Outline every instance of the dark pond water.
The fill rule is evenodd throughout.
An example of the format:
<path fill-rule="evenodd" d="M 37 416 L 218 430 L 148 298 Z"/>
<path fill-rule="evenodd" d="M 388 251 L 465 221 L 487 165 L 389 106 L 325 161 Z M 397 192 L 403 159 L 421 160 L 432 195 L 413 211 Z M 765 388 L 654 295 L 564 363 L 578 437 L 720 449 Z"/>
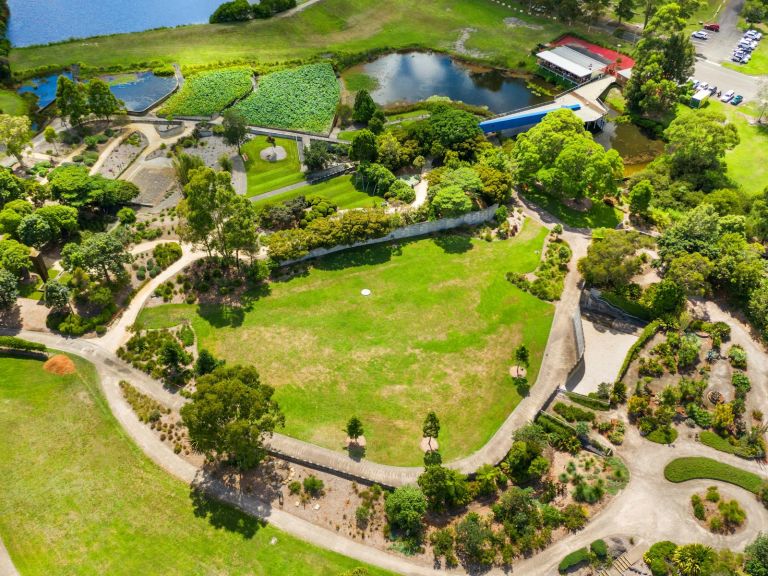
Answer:
<path fill-rule="evenodd" d="M 19 95 L 28 92 L 32 92 L 38 96 L 38 105 L 40 109 L 44 108 L 50 104 L 55 100 L 58 77 L 62 75 L 66 76 L 71 79 L 72 77 L 71 72 L 67 72 L 59 74 L 55 74 L 48 76 L 34 79 L 27 81 L 18 89 Z"/>
<path fill-rule="evenodd" d="M 638 171 L 663 152 L 664 144 L 661 140 L 654 140 L 645 135 L 641 129 L 630 123 L 618 123 L 612 120 L 619 114 L 611 112 L 603 130 L 594 135 L 596 141 L 607 149 L 614 149 L 623 157 L 625 164 L 625 174 L 629 175 Z"/>
<path fill-rule="evenodd" d="M 11 15 L 7 35 L 14 46 L 25 46 L 99 35 L 139 31 L 154 28 L 208 22 L 209 17 L 223 0 L 8 0 Z"/>
<path fill-rule="evenodd" d="M 509 77 L 498 71 L 478 68 L 462 64 L 445 55 L 415 52 L 402 54 L 389 54 L 361 66 L 360 71 L 378 80 L 378 88 L 370 94 L 376 102 L 383 105 L 399 102 L 413 102 L 423 100 L 434 95 L 444 96 L 473 105 L 486 106 L 496 114 L 552 99 L 535 95 L 528 87 L 525 79 Z"/>
<path fill-rule="evenodd" d="M 150 72 L 135 73 L 132 78 L 124 79 L 122 76 L 118 78 L 104 77 L 102 78 L 110 84 L 110 89 L 116 97 L 124 102 L 127 110 L 134 112 L 142 112 L 159 100 L 169 94 L 176 87 L 176 81 L 174 77 L 164 77 L 156 76 Z"/>

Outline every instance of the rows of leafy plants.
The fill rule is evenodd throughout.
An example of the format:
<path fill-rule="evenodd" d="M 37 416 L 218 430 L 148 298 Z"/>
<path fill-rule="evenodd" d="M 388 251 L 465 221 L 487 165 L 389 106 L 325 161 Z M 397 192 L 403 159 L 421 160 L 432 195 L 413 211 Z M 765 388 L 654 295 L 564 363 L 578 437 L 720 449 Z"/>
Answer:
<path fill-rule="evenodd" d="M 168 100 L 158 113 L 164 116 L 172 115 L 179 116 L 209 116 L 221 111 L 235 101 L 243 97 L 252 90 L 252 69 L 245 67 L 223 69 L 201 72 L 188 77 L 181 89 Z"/>
<path fill-rule="evenodd" d="M 326 63 L 301 66 L 297 68 L 271 73 L 259 78 L 258 89 L 235 107 L 247 118 L 248 123 L 254 125 L 316 133 L 327 133 L 331 128 L 340 96 L 340 89 L 332 66 Z"/>

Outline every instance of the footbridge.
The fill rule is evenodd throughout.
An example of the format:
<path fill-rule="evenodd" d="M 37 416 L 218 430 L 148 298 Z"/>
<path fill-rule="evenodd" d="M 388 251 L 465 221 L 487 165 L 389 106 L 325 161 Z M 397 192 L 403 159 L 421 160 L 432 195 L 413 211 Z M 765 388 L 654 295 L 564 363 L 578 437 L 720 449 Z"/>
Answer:
<path fill-rule="evenodd" d="M 564 108 L 572 110 L 589 128 L 598 129 L 602 127 L 609 110 L 599 98 L 616 79 L 611 76 L 606 76 L 562 93 L 549 102 L 528 107 L 495 116 L 480 123 L 480 128 L 486 133 L 506 131 L 522 132 L 537 124 L 549 113 Z"/>

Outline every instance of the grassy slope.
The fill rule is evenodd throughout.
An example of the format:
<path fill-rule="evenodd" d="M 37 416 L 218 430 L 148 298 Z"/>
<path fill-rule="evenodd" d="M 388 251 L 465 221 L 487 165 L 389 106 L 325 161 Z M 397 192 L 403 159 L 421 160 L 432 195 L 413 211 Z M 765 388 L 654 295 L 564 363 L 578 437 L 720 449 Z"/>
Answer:
<path fill-rule="evenodd" d="M 384 199 L 377 196 L 372 196 L 356 189 L 351 182 L 352 176 L 340 176 L 319 184 L 298 188 L 255 202 L 256 207 L 288 201 L 301 195 L 308 197 L 320 195 L 336 203 L 340 209 L 347 209 L 373 206 L 381 203 Z"/>
<path fill-rule="evenodd" d="M 620 210 L 609 206 L 601 202 L 596 202 L 588 212 L 581 212 L 564 205 L 558 199 L 537 190 L 528 190 L 522 194 L 527 199 L 535 203 L 567 225 L 580 228 L 598 228 L 602 227 L 613 228 L 621 221 L 622 214 Z"/>
<path fill-rule="evenodd" d="M 27 106 L 25 101 L 17 94 L 13 91 L 9 90 L 0 90 L 0 110 L 2 113 L 19 116 L 27 113 Z"/>
<path fill-rule="evenodd" d="M 357 564 L 353 560 L 313 547 L 227 507 L 211 502 L 195 506 L 187 487 L 150 462 L 126 435 L 114 419 L 98 387 L 92 365 L 77 358 L 78 374 L 61 377 L 43 372 L 40 361 L 0 358 L 0 485 L 0 534 L 20 572 L 26 576 L 61 574 L 85 576 L 96 575 L 269 575 L 278 574 L 335 576 Z M 386 573 L 369 567 L 372 574 L 382 575 Z M 273 536 L 278 539 L 275 545 L 268 544 Z"/>
<path fill-rule="evenodd" d="M 529 52 L 537 43 L 551 39 L 564 31 L 567 27 L 547 19 L 529 17 L 514 11 L 514 16 L 529 19 L 543 27 L 536 29 L 521 27 L 510 29 L 502 21 L 513 12 L 487 0 L 470 0 L 460 3 L 449 0 L 436 0 L 426 3 L 415 3 L 408 0 L 324 0 L 293 17 L 255 21 L 243 24 L 201 25 L 84 40 L 42 47 L 15 49 L 11 55 L 13 69 L 17 72 L 40 66 L 64 66 L 76 62 L 101 67 L 131 64 L 154 60 L 191 65 L 213 64 L 238 59 L 265 64 L 313 57 L 329 52 L 359 52 L 382 47 L 394 49 L 410 47 L 450 50 L 463 28 L 474 27 L 483 32 L 473 34 L 465 46 L 469 49 L 481 51 L 496 64 L 517 67 L 520 61 L 531 62 Z M 585 31 L 577 24 L 574 31 Z M 616 41 L 608 36 L 606 42 Z"/>
<path fill-rule="evenodd" d="M 704 457 L 686 457 L 675 459 L 668 464 L 664 471 L 665 479 L 677 483 L 695 479 L 706 479 L 717 480 L 733 484 L 754 493 L 758 492 L 763 481 L 761 477 L 751 472 Z"/>
<path fill-rule="evenodd" d="M 520 400 L 509 375 L 512 349 L 523 341 L 531 351 L 530 381 L 535 382 L 552 319 L 553 307 L 519 290 L 504 279 L 506 271 L 529 272 L 537 265 L 545 229 L 530 223 L 515 241 L 487 243 L 454 236 L 409 241 L 398 247 L 384 246 L 346 252 L 318 261 L 305 276 L 271 284 L 271 294 L 257 301 L 242 315 L 217 307 L 169 305 L 143 310 L 140 320 L 146 327 L 162 327 L 190 317 L 202 345 L 230 361 L 256 364 L 267 383 L 274 385 L 287 417 L 287 433 L 332 448 L 340 448 L 344 437 L 342 429 L 348 418 L 356 414 L 364 421 L 370 459 L 403 465 L 421 463 L 419 443 L 423 418 L 433 408 L 442 420 L 440 443 L 444 458 L 451 459 L 468 454 L 486 442 Z M 364 287 L 374 291 L 368 299 L 359 294 Z"/>
<path fill-rule="evenodd" d="M 266 141 L 266 136 L 256 136 L 243 146 L 243 153 L 247 155 L 248 159 L 246 166 L 248 185 L 247 196 L 253 196 L 281 188 L 302 181 L 304 177 L 301 171 L 296 142 L 288 139 L 276 139 L 276 145 L 283 147 L 287 153 L 287 158 L 278 162 L 271 162 L 261 159 L 260 152 L 270 146 Z"/>

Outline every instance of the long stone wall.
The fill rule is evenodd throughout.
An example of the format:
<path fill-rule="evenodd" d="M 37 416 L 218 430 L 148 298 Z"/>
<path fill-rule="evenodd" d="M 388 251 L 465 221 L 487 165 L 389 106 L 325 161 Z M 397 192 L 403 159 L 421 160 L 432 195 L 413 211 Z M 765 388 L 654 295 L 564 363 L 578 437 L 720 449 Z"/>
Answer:
<path fill-rule="evenodd" d="M 475 226 L 487 222 L 494 217 L 498 204 L 495 204 L 482 210 L 468 213 L 459 217 L 422 222 L 395 229 L 386 236 L 348 245 L 341 245 L 330 248 L 318 248 L 311 251 L 304 257 L 284 262 L 280 265 L 289 265 L 350 249 L 360 247 L 431 234 L 438 232 L 466 226 Z"/>

